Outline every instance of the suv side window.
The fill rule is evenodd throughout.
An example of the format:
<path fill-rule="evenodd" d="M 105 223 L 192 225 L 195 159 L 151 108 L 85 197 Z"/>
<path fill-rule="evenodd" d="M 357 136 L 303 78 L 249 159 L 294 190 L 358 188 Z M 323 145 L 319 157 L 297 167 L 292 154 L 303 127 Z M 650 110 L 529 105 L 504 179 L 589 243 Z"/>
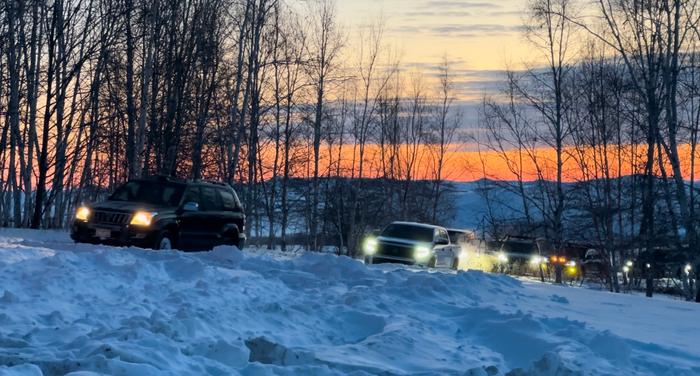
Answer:
<path fill-rule="evenodd" d="M 447 241 L 449 244 L 449 236 L 446 230 L 442 229 L 438 229 L 437 232 L 436 239 L 438 240 Z"/>
<path fill-rule="evenodd" d="M 222 205 L 223 210 L 230 211 L 234 211 L 238 209 L 238 205 L 237 204 L 234 196 L 232 192 L 226 189 L 217 189 L 221 197 Z"/>
<path fill-rule="evenodd" d="M 212 187 L 202 186 L 201 189 L 201 196 L 200 209 L 204 211 L 218 211 L 222 210 L 222 205 L 221 200 L 219 196 L 216 191 L 216 189 Z"/>
<path fill-rule="evenodd" d="M 201 207 L 201 202 L 199 188 L 195 186 L 191 186 L 189 187 L 188 187 L 185 193 L 182 201 L 183 203 L 194 202 L 200 205 Z"/>

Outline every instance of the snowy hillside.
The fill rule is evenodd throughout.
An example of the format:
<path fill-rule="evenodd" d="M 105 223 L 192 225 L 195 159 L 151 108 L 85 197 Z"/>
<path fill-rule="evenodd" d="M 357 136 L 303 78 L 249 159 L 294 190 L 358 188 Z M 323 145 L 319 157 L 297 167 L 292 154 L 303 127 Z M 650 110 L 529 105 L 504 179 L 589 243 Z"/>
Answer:
<path fill-rule="evenodd" d="M 114 374 L 119 375 L 372 375 L 376 374 L 473 375 L 700 375 L 700 348 L 696 333 L 700 332 L 700 308 L 698 304 L 520 282 L 507 277 L 476 272 L 431 272 L 389 265 L 369 267 L 347 258 L 316 254 L 287 257 L 277 254 L 250 254 L 226 247 L 207 253 L 158 252 L 72 244 L 65 233 L 0 230 L 0 375 Z"/>
<path fill-rule="evenodd" d="M 522 200 L 513 191 L 496 187 L 486 181 L 475 181 L 473 182 L 450 182 L 451 192 L 454 198 L 456 210 L 455 217 L 452 222 L 448 224 L 450 227 L 470 229 L 482 229 L 485 222 L 489 214 L 489 205 L 493 215 L 500 218 L 504 218 L 519 217 L 522 212 Z M 484 195 L 484 189 L 487 189 L 488 194 Z"/>

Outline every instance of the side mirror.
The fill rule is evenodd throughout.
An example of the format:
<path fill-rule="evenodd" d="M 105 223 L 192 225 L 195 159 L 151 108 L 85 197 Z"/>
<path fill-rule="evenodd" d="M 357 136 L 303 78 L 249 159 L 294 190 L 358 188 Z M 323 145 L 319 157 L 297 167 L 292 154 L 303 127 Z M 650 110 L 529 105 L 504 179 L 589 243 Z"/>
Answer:
<path fill-rule="evenodd" d="M 198 203 L 194 202 L 186 202 L 183 206 L 183 211 L 188 212 L 194 212 L 199 211 L 199 207 Z"/>
<path fill-rule="evenodd" d="M 439 245 L 449 245 L 449 240 L 444 238 L 439 238 L 437 239 L 436 240 L 436 244 Z"/>

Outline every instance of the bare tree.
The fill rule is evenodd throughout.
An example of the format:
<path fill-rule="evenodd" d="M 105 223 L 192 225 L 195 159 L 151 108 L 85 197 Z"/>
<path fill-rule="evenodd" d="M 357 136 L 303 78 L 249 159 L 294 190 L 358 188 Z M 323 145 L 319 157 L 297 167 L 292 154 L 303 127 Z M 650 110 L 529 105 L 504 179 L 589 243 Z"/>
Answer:
<path fill-rule="evenodd" d="M 453 105 L 455 98 L 453 76 L 447 56 L 445 56 L 442 63 L 439 68 L 437 102 L 435 106 L 435 120 L 434 131 L 436 134 L 434 145 L 437 150 L 434 153 L 434 197 L 432 213 L 432 222 L 435 223 L 438 218 L 438 211 L 441 201 L 442 185 L 445 178 L 444 174 L 444 170 L 452 143 L 454 139 L 455 133 L 460 124 L 458 116 L 454 114 Z"/>
<path fill-rule="evenodd" d="M 324 105 L 327 94 L 327 86 L 334 81 L 337 71 L 337 60 L 344 44 L 344 37 L 337 20 L 335 2 L 331 0 L 318 0 L 310 12 L 312 29 L 309 33 L 310 39 L 307 45 L 308 50 L 308 60 L 307 64 L 309 75 L 315 91 L 315 103 L 313 125 L 313 156 L 314 160 L 313 173 L 310 227 L 311 248 L 319 251 L 318 226 L 319 217 L 318 213 L 319 195 L 319 162 L 321 158 L 320 150 L 322 135 L 322 125 L 324 114 Z"/>
<path fill-rule="evenodd" d="M 552 244 L 555 250 L 561 249 L 564 242 L 564 227 L 565 194 L 563 184 L 564 179 L 563 172 L 566 140 L 569 135 L 570 127 L 565 118 L 569 103 L 564 85 L 570 70 L 569 62 L 572 58 L 569 48 L 569 43 L 573 33 L 573 25 L 570 21 L 572 10 L 571 0 L 535 0 L 530 3 L 531 23 L 528 27 L 527 36 L 542 52 L 546 62 L 546 68 L 542 70 L 531 69 L 526 73 L 527 83 L 535 87 L 518 86 L 517 91 L 540 116 L 542 129 L 537 132 L 546 134 L 541 140 L 555 151 L 554 193 L 547 197 L 549 201 L 547 215 L 548 229 L 551 233 Z M 561 270 L 557 270 L 557 282 L 561 282 Z"/>

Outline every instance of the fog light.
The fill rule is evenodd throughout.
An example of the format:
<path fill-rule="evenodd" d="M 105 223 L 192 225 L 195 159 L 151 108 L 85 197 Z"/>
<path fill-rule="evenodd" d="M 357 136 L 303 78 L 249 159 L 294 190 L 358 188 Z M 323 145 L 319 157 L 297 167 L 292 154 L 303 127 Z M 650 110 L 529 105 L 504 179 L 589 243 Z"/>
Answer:
<path fill-rule="evenodd" d="M 85 206 L 80 206 L 76 211 L 75 218 L 78 220 L 87 222 L 91 213 L 91 209 Z"/>

